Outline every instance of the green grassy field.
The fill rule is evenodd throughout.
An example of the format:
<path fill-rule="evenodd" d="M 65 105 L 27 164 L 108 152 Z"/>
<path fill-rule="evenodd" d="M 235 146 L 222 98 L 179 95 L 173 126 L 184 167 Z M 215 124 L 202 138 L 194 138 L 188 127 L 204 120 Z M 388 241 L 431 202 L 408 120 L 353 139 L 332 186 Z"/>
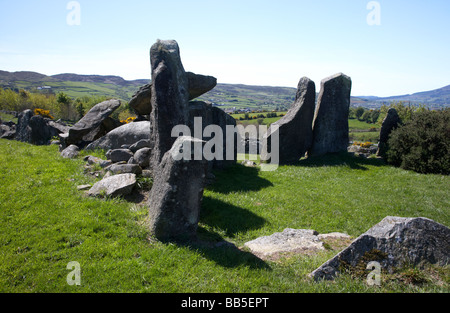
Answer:
<path fill-rule="evenodd" d="M 150 240 L 145 226 L 147 214 L 145 203 L 123 199 L 88 199 L 75 186 L 96 181 L 84 173 L 82 156 L 74 160 L 61 159 L 55 146 L 39 147 L 13 141 L 0 140 L 0 292 L 65 292 L 99 292 L 238 293 L 371 292 L 449 292 L 450 268 L 431 267 L 423 271 L 408 269 L 392 275 L 383 275 L 381 287 L 369 287 L 363 279 L 344 274 L 333 282 L 312 282 L 307 275 L 339 251 L 328 250 L 313 256 L 299 256 L 283 258 L 276 262 L 264 261 L 257 258 L 244 249 L 213 245 L 224 239 L 240 247 L 247 241 L 289 228 L 314 229 L 321 233 L 339 231 L 356 237 L 388 215 L 413 217 L 424 216 L 450 227 L 449 196 L 450 180 L 448 176 L 422 175 L 387 166 L 381 160 L 352 158 L 347 155 L 331 156 L 319 159 L 303 160 L 296 166 L 284 166 L 273 172 L 262 172 L 257 169 L 237 165 L 226 171 L 216 172 L 217 181 L 205 190 L 198 233 L 201 241 L 190 244 L 163 243 Z M 68 273 L 67 264 L 72 261 L 79 262 L 81 269 L 81 286 L 69 286 L 66 280 Z"/>

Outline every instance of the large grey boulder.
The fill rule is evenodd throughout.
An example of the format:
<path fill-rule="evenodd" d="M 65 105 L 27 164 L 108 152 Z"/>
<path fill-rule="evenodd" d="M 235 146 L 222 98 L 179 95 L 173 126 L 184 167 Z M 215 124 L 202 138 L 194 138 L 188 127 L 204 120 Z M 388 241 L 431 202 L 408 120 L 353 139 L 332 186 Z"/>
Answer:
<path fill-rule="evenodd" d="M 323 79 L 321 83 L 321 88 L 316 107 L 313 125 L 313 140 L 311 148 L 308 152 L 308 156 L 318 156 L 330 153 L 335 153 L 347 151 L 349 140 L 349 131 L 348 120 L 350 104 L 350 99 L 352 83 L 351 78 L 341 73 Z"/>
<path fill-rule="evenodd" d="M 110 196 L 108 197 L 124 196 L 130 194 L 136 184 L 136 174 L 120 174 L 107 177 L 96 183 L 87 193 L 88 196 L 96 197 L 99 196 Z"/>
<path fill-rule="evenodd" d="M 74 144 L 78 144 L 83 141 L 88 142 L 93 141 L 103 136 L 111 130 L 111 127 L 118 126 L 107 118 L 118 108 L 120 107 L 121 103 L 119 100 L 108 100 L 96 105 L 81 119 L 76 123 L 73 127 L 69 128 L 68 134 L 65 138 L 66 145 Z"/>
<path fill-rule="evenodd" d="M 315 102 L 316 94 L 315 83 L 307 77 L 302 77 L 299 82 L 295 101 L 285 116 L 281 119 L 270 126 L 263 139 L 263 144 L 261 160 L 269 162 L 274 132 L 278 132 L 279 144 L 279 165 L 296 163 L 308 150 L 311 146 L 313 138 L 313 131 L 312 126 L 315 110 Z"/>
<path fill-rule="evenodd" d="M 386 116 L 382 123 L 382 127 L 381 127 L 379 140 L 378 147 L 377 156 L 381 156 L 384 157 L 386 152 L 387 146 L 386 147 L 389 137 L 389 136 L 393 130 L 397 128 L 401 123 L 401 120 L 397 112 L 394 108 L 390 108 L 388 111 Z"/>
<path fill-rule="evenodd" d="M 149 202 L 149 212 L 150 231 L 152 235 L 161 240 L 169 240 L 190 239 L 196 236 L 196 231 L 198 226 L 199 214 L 207 170 L 207 163 L 204 159 L 198 160 L 194 160 L 194 154 L 196 144 L 204 145 L 204 141 L 190 137 L 184 136 L 178 138 L 171 149 L 164 156 L 158 168 L 158 172 L 154 177 L 154 182 L 150 193 Z M 190 154 L 188 149 L 191 149 Z"/>
<path fill-rule="evenodd" d="M 150 56 L 152 76 L 151 102 L 152 106 L 152 111 L 150 116 L 151 126 L 152 157 L 150 162 L 152 168 L 156 168 L 161 161 L 165 153 L 170 150 L 176 138 L 172 137 L 172 129 L 178 125 L 187 125 L 188 121 L 188 103 L 189 97 L 187 76 L 181 61 L 179 47 L 176 41 L 172 40 L 159 40 L 150 48 Z"/>
<path fill-rule="evenodd" d="M 123 145 L 131 145 L 143 139 L 150 140 L 150 121 L 142 121 L 140 122 L 133 122 L 116 128 L 108 133 L 104 136 L 89 144 L 86 148 L 88 150 L 94 150 L 98 148 L 104 150 L 115 149 L 119 149 Z"/>
<path fill-rule="evenodd" d="M 416 266 L 428 263 L 442 265 L 450 264 L 450 229 L 429 219 L 420 217 L 416 218 L 386 217 L 379 223 L 356 239 L 345 249 L 310 274 L 316 280 L 324 279 L 328 280 L 332 279 L 339 273 L 342 268 L 353 269 L 357 267 L 365 269 L 368 263 L 374 261 L 379 262 L 382 268 L 389 272 L 403 266 Z"/>

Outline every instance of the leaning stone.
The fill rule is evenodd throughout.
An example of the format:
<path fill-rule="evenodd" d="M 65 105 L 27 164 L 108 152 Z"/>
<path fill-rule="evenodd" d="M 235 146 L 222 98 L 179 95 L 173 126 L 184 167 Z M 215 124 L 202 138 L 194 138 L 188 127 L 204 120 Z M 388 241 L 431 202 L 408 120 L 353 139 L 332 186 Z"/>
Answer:
<path fill-rule="evenodd" d="M 70 146 L 63 150 L 60 155 L 64 158 L 72 159 L 77 157 L 79 153 L 80 150 L 79 149 L 76 145 L 70 145 Z"/>
<path fill-rule="evenodd" d="M 130 150 L 126 149 L 116 149 L 111 151 L 109 155 L 109 159 L 114 163 L 121 162 L 121 161 L 128 162 L 131 157 L 133 157 L 133 153 Z"/>
<path fill-rule="evenodd" d="M 195 74 L 191 72 L 186 73 L 188 81 L 189 96 L 189 100 L 192 100 L 196 98 L 213 89 L 217 84 L 217 79 L 214 77 Z"/>
<path fill-rule="evenodd" d="M 341 73 L 335 75 L 322 80 L 320 93 L 318 97 L 313 125 L 313 139 L 311 147 L 308 152 L 308 156 L 318 156 L 330 153 L 346 152 L 349 142 L 349 130 L 348 119 L 350 104 L 350 98 L 352 83 L 351 78 Z"/>
<path fill-rule="evenodd" d="M 81 119 L 72 127 L 69 129 L 67 138 L 66 139 L 66 144 L 76 144 L 83 141 L 93 141 L 106 134 L 107 133 L 104 127 L 102 127 L 102 123 L 118 108 L 120 107 L 121 103 L 119 100 L 110 100 L 102 102 L 96 105 Z"/>
<path fill-rule="evenodd" d="M 315 100 L 316 94 L 314 82 L 307 77 L 303 77 L 299 82 L 295 101 L 285 116 L 281 119 L 271 125 L 263 139 L 263 147 L 261 156 L 261 160 L 266 161 L 272 160 L 272 163 L 277 163 L 281 165 L 288 164 L 293 164 L 303 157 L 311 146 L 313 131 L 312 126 L 315 109 Z M 272 150 L 272 144 L 274 134 L 278 135 L 278 163 L 269 157 Z"/>
<path fill-rule="evenodd" d="M 151 111 L 151 83 L 150 83 L 140 87 L 140 88 L 132 97 L 132 98 L 129 103 L 129 106 L 134 109 L 134 111 L 140 115 L 150 115 Z"/>
<path fill-rule="evenodd" d="M 152 235 L 161 240 L 184 239 L 190 239 L 196 236 L 196 231 L 198 226 L 199 214 L 208 165 L 206 160 L 194 160 L 194 147 L 196 142 L 202 145 L 206 142 L 190 137 L 179 137 L 171 149 L 164 156 L 158 168 L 158 172 L 154 174 L 154 182 L 150 193 L 149 202 L 149 211 L 150 231 Z M 189 146 L 191 147 L 191 155 L 186 152 Z M 183 158 L 183 152 L 187 157 L 186 161 Z"/>
<path fill-rule="evenodd" d="M 368 263 L 374 261 L 379 262 L 381 268 L 391 273 L 397 268 L 405 266 L 419 266 L 426 263 L 442 265 L 450 264 L 450 229 L 429 219 L 420 217 L 416 218 L 386 217 L 379 223 L 373 227 L 356 239 L 345 249 L 310 274 L 316 280 L 330 280 L 336 277 L 340 272 L 342 268 L 353 270 L 358 267 L 365 269 Z"/>
<path fill-rule="evenodd" d="M 121 174 L 130 173 L 140 175 L 142 172 L 142 170 L 140 166 L 136 164 L 114 164 L 109 167 L 108 166 L 108 171 L 112 172 L 114 174 Z"/>
<path fill-rule="evenodd" d="M 87 195 L 95 197 L 98 196 L 108 196 L 112 197 L 119 196 L 124 196 L 130 194 L 136 184 L 136 174 L 120 174 L 118 175 L 114 175 L 103 179 L 95 184 L 87 193 Z"/>

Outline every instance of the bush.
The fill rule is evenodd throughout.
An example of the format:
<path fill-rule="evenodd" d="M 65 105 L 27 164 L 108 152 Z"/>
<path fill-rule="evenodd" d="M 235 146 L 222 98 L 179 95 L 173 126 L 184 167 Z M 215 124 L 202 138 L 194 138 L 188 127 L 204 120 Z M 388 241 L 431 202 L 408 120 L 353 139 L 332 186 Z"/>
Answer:
<path fill-rule="evenodd" d="M 419 173 L 450 174 L 450 108 L 440 111 L 426 111 L 413 114 L 412 118 L 402 126 L 393 131 L 389 137 L 386 157 L 388 163 L 398 166 L 404 169 L 415 171 Z"/>

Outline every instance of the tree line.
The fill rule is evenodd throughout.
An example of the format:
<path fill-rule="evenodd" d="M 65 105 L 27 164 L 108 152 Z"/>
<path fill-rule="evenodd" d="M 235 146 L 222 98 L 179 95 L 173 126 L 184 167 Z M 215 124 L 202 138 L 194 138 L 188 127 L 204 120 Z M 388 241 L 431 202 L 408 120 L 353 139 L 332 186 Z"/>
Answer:
<path fill-rule="evenodd" d="M 75 122 L 82 118 L 93 106 L 109 99 L 105 96 L 85 96 L 73 98 L 62 92 L 55 94 L 32 93 L 28 91 L 21 89 L 17 92 L 13 90 L 0 88 L 0 110 L 16 112 L 21 112 L 28 109 L 34 110 L 37 109 L 48 110 L 55 119 L 60 120 Z M 129 117 L 134 115 L 127 102 L 122 104 L 121 107 L 112 114 L 112 117 L 121 120 L 125 120 Z"/>

